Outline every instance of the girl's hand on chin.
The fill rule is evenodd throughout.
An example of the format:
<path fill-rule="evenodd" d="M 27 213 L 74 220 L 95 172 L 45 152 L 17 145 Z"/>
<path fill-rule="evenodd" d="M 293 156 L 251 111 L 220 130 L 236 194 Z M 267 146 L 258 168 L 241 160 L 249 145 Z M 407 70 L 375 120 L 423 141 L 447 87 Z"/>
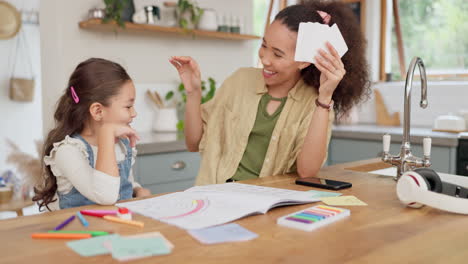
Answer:
<path fill-rule="evenodd" d="M 111 127 L 109 128 L 113 130 L 113 134 L 116 139 L 121 138 L 129 138 L 131 147 L 135 147 L 136 146 L 136 142 L 140 139 L 137 132 L 127 124 L 125 125 L 112 124 L 108 124 L 104 126 L 106 126 Z"/>

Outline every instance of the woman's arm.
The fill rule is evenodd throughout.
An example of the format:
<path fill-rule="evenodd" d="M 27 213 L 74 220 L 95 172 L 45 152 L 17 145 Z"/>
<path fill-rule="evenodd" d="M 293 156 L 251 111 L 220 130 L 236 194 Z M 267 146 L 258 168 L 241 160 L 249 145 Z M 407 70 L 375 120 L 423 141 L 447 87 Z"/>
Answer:
<path fill-rule="evenodd" d="M 201 94 L 197 93 L 190 93 L 192 94 L 187 93 L 187 98 L 185 114 L 185 118 L 184 131 L 187 149 L 192 152 L 197 152 L 199 149 L 199 144 L 203 134 L 203 126 L 201 114 Z"/>
<path fill-rule="evenodd" d="M 311 119 L 307 133 L 301 150 L 297 159 L 297 171 L 300 177 L 314 177 L 320 169 L 326 156 L 327 150 L 328 132 L 330 124 L 329 123 L 329 110 L 320 107 L 316 107 Z M 325 102 L 325 100 L 319 98 L 319 102 Z"/>
<path fill-rule="evenodd" d="M 327 148 L 329 124 L 329 110 L 319 106 L 317 106 L 312 116 L 306 137 L 300 153 L 297 159 L 297 170 L 300 177 L 312 177 L 316 175 L 320 169 L 327 152 Z M 319 95 L 317 100 L 322 104 L 330 105 L 333 93 L 346 72 L 340 56 L 330 43 L 326 43 L 330 53 L 320 50 L 320 56 L 316 56 L 316 61 L 315 65 L 321 72 L 320 80 Z"/>
<path fill-rule="evenodd" d="M 202 95 L 201 88 L 201 76 L 199 67 L 195 60 L 190 57 L 181 56 L 179 57 L 173 56 L 170 60 L 171 63 L 178 71 L 180 78 L 184 85 L 187 96 L 185 115 L 185 121 L 184 130 L 187 149 L 192 152 L 197 152 L 199 147 L 198 147 L 203 134 L 203 126 L 201 114 L 201 99 Z"/>

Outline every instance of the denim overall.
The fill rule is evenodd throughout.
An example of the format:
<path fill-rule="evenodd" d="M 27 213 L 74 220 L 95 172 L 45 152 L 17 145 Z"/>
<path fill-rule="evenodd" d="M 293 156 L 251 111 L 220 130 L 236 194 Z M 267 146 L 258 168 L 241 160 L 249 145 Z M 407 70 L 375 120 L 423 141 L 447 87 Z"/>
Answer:
<path fill-rule="evenodd" d="M 129 178 L 131 168 L 132 160 L 132 149 L 129 144 L 129 139 L 125 139 L 120 141 L 124 144 L 127 151 L 126 155 L 125 160 L 118 163 L 119 172 L 120 178 L 120 184 L 119 195 L 118 200 L 123 200 L 132 198 L 133 190 L 132 185 L 128 178 Z M 97 204 L 83 196 L 74 186 L 71 191 L 65 194 L 58 194 L 59 198 L 59 203 L 60 209 L 82 206 L 86 205 Z M 85 145 L 87 149 L 89 163 L 92 168 L 94 168 L 94 155 L 91 147 L 89 143 L 79 134 L 75 134 L 70 137 L 80 139 Z"/>

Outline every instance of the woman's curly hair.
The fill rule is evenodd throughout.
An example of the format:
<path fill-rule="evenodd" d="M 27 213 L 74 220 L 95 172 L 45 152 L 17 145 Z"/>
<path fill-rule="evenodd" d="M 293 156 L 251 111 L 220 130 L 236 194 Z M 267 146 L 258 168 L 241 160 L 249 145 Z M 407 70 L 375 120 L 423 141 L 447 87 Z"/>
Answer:
<path fill-rule="evenodd" d="M 370 91 L 370 85 L 367 61 L 366 62 L 365 51 L 366 43 L 356 16 L 350 8 L 344 3 L 336 1 L 306 1 L 302 4 L 290 6 L 279 12 L 274 19 L 280 21 L 292 31 L 298 32 L 300 22 L 316 22 L 324 24 L 324 21 L 317 11 L 323 11 L 330 14 L 331 18 L 328 24 L 330 26 L 337 24 L 340 31 L 343 36 L 348 47 L 348 50 L 342 58 L 346 73 L 333 94 L 334 106 L 336 113 L 340 116 L 344 115 L 355 105 L 368 98 Z M 320 72 L 313 63 L 301 71 L 301 75 L 305 83 L 317 88 L 320 86 Z"/>

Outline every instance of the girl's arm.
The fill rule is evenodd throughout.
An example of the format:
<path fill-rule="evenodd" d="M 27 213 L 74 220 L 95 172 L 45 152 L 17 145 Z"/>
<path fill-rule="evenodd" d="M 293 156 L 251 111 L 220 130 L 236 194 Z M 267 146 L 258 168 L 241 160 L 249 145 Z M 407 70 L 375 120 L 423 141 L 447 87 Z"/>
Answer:
<path fill-rule="evenodd" d="M 136 146 L 136 142 L 139 138 L 135 130 L 128 126 L 123 126 L 111 124 L 103 124 L 100 128 L 98 132 L 98 150 L 96 164 L 95 169 L 109 175 L 116 177 L 119 177 L 119 171 L 115 154 L 115 143 L 117 138 L 128 138 L 132 147 Z"/>
<path fill-rule="evenodd" d="M 135 181 L 133 172 L 133 168 L 130 171 L 129 177 L 128 179 L 131 184 L 132 184 L 133 190 L 133 196 L 137 198 L 151 196 L 151 191 L 148 189 L 142 187 L 139 183 Z M 135 161 L 135 156 L 137 155 L 134 155 L 132 158 L 132 168 L 133 166 Z M 134 148 L 133 153 L 136 154 L 136 150 Z"/>
<path fill-rule="evenodd" d="M 152 195 L 150 190 L 142 187 L 136 187 L 134 188 L 133 189 L 133 196 L 137 198 L 142 197 L 148 197 Z"/>
<path fill-rule="evenodd" d="M 183 57 L 185 56 L 177 57 L 175 56 L 170 59 L 171 64 L 178 70 L 180 78 L 184 85 L 187 96 L 185 115 L 185 124 L 184 129 L 186 144 L 188 150 L 194 152 L 198 151 L 200 141 L 203 134 L 203 126 L 201 114 L 201 98 L 202 94 L 201 89 L 201 76 L 199 67 L 195 60 L 190 57 Z"/>
<path fill-rule="evenodd" d="M 300 153 L 297 159 L 297 170 L 300 177 L 311 177 L 316 175 L 320 169 L 327 152 L 327 146 L 329 125 L 329 110 L 319 106 L 317 106 L 312 116 L 306 137 Z M 340 56 L 330 43 L 326 43 L 330 53 L 320 50 L 320 56 L 316 56 L 316 62 L 315 66 L 321 71 L 318 101 L 322 104 L 329 105 L 332 101 L 332 96 L 334 91 L 342 79 L 346 72 Z"/>
<path fill-rule="evenodd" d="M 115 147 L 114 126 L 105 124 L 99 129 L 98 136 L 98 150 L 96 164 L 95 166 L 96 170 L 100 171 L 111 176 L 119 177 L 119 172 L 115 155 Z"/>
<path fill-rule="evenodd" d="M 58 147 L 55 151 L 51 152 L 51 157 L 53 161 L 49 163 L 54 174 L 58 178 L 64 177 L 67 180 L 58 180 L 58 191 L 62 191 L 63 193 L 67 193 L 74 187 L 83 195 L 90 200 L 98 204 L 108 205 L 113 204 L 117 201 L 120 188 L 120 178 L 110 176 L 98 170 L 92 168 L 89 164 L 88 159 L 82 149 L 73 144 L 65 144 Z"/>

